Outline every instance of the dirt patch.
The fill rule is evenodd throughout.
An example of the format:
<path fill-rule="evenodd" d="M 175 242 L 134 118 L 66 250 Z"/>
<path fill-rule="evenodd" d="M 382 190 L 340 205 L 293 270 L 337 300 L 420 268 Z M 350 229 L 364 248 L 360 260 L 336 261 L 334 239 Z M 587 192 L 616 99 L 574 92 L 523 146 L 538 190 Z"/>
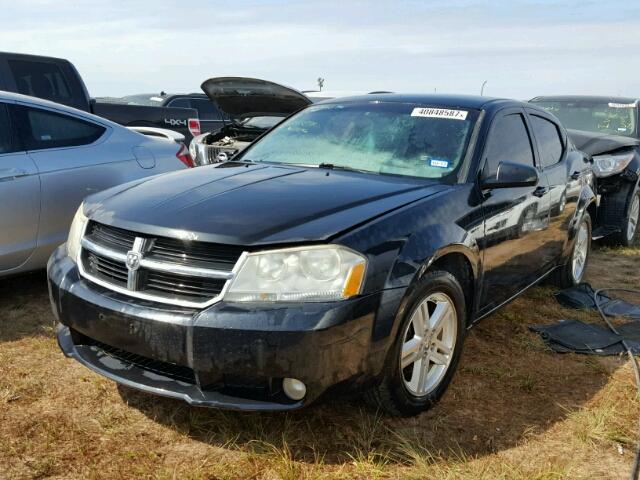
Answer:
<path fill-rule="evenodd" d="M 553 288 L 538 287 L 469 332 L 461 365 L 450 390 L 435 408 L 413 419 L 388 419 L 364 407 L 360 399 L 336 398 L 303 411 L 284 414 L 235 413 L 198 408 L 120 387 L 61 355 L 53 338 L 52 318 L 43 274 L 0 281 L 0 478 L 305 478 L 622 478 L 630 471 L 640 403 L 635 396 L 632 371 L 625 358 L 600 358 L 552 353 L 527 327 L 533 323 L 552 323 L 563 317 L 599 322 L 597 315 L 563 309 L 552 298 Z M 608 249 L 596 249 L 589 270 L 589 280 L 597 287 L 617 286 L 636 287 L 640 284 L 640 248 Z"/>

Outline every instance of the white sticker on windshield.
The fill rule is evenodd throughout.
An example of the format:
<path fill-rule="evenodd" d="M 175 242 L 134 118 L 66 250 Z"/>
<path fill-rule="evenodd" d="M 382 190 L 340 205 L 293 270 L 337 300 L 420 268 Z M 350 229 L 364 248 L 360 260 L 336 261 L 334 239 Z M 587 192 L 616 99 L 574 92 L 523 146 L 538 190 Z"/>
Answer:
<path fill-rule="evenodd" d="M 428 107 L 426 108 L 421 108 L 417 107 L 419 108 L 414 108 L 411 114 L 412 117 L 446 118 L 447 119 L 461 120 L 465 120 L 467 116 L 468 112 L 463 110 L 457 110 L 437 108 Z"/>
<path fill-rule="evenodd" d="M 162 102 L 163 100 L 163 98 L 162 97 L 158 97 L 152 96 L 154 97 L 150 97 L 150 100 L 153 101 L 158 102 Z"/>
<path fill-rule="evenodd" d="M 448 168 L 450 163 L 446 160 L 434 159 L 430 159 L 429 163 L 431 167 L 444 168 Z"/>
<path fill-rule="evenodd" d="M 607 105 L 611 108 L 635 108 L 637 103 L 638 102 L 628 103 L 630 104 L 615 103 L 611 103 L 611 102 Z"/>

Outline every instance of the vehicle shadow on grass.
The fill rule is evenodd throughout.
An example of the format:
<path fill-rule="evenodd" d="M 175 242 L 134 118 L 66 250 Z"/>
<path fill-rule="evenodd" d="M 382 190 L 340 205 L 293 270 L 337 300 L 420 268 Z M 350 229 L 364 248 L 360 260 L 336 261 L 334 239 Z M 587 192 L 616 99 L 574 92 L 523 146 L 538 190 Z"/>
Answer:
<path fill-rule="evenodd" d="M 46 272 L 42 270 L 28 274 L 0 279 L 0 342 L 15 341 L 26 337 L 43 336 L 52 336 L 54 320 L 50 305 L 47 285 Z"/>
<path fill-rule="evenodd" d="M 124 401 L 150 418 L 197 440 L 218 447 L 267 454 L 279 452 L 294 460 L 312 463 L 320 459 L 328 465 L 361 460 L 400 463 L 413 462 L 418 457 L 430 462 L 439 458 L 458 459 L 486 455 L 516 446 L 531 436 L 543 432 L 575 411 L 602 389 L 619 363 L 585 356 L 555 354 L 547 349 L 538 337 L 527 330 L 530 323 L 548 323 L 562 317 L 562 310 L 555 305 L 535 308 L 552 293 L 547 288 L 538 288 L 499 313 L 484 321 L 469 333 L 461 363 L 452 385 L 439 404 L 429 411 L 410 419 L 390 418 L 366 406 L 360 398 L 334 398 L 300 411 L 285 413 L 242 413 L 192 407 L 176 400 L 157 397 L 119 386 L 119 392 Z M 551 319 L 549 312 L 539 312 L 545 308 L 555 309 L 555 316 Z"/>

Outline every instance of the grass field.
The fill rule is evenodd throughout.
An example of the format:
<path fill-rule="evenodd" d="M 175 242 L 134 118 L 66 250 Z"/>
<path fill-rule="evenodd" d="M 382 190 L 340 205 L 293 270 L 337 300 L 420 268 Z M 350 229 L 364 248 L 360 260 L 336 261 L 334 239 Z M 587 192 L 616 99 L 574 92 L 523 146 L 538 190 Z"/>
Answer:
<path fill-rule="evenodd" d="M 210 478 L 214 479 L 383 478 L 484 478 L 489 479 L 626 478 L 631 468 L 640 414 L 640 401 L 636 396 L 632 367 L 626 358 L 561 355 L 551 352 L 526 326 L 535 323 L 552 323 L 564 317 L 600 322 L 596 314 L 561 309 L 552 297 L 551 287 L 538 287 L 469 332 L 460 369 L 444 399 L 432 410 L 412 419 L 390 419 L 364 407 L 359 399 L 339 399 L 290 414 L 247 414 L 192 408 L 178 401 L 159 398 L 120 387 L 61 355 L 55 342 L 44 274 L 0 280 L 0 478 Z M 640 248 L 598 249 L 594 252 L 587 276 L 596 287 L 638 287 L 640 283 Z"/>

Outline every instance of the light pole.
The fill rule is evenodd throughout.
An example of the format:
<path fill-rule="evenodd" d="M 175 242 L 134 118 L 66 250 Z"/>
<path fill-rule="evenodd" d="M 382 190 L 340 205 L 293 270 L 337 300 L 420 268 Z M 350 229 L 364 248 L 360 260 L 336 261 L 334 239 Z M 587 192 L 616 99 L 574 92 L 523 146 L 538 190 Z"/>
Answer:
<path fill-rule="evenodd" d="M 483 96 L 484 88 L 487 83 L 487 80 L 484 80 L 481 87 L 480 95 Z"/>

